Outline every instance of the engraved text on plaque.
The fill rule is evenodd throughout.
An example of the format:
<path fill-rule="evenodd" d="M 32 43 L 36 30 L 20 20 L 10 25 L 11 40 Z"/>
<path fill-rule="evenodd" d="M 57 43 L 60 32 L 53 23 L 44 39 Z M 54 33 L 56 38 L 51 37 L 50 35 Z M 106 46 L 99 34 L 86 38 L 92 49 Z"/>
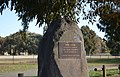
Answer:
<path fill-rule="evenodd" d="M 79 42 L 59 42 L 58 46 L 59 44 L 58 48 L 59 46 L 58 51 L 59 49 L 58 53 L 58 57 L 61 59 L 80 59 L 81 53 L 81 43 Z"/>

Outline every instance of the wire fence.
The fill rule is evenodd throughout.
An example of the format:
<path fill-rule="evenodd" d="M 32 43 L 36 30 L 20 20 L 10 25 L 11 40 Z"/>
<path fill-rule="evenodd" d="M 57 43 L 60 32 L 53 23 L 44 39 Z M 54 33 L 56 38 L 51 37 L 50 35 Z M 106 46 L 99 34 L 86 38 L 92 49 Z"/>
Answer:
<path fill-rule="evenodd" d="M 25 56 L 24 55 L 20 56 L 16 56 L 12 55 L 14 56 L 0 56 L 0 64 L 11 64 L 11 63 L 15 64 L 26 63 L 30 63 L 28 64 L 33 63 L 37 63 L 37 55 L 33 55 Z"/>
<path fill-rule="evenodd" d="M 23 55 L 16 56 L 12 55 L 14 56 L 0 56 L 0 63 L 37 63 L 37 57 L 39 56 L 35 55 L 25 55 L 27 56 Z M 120 56 L 116 56 L 104 55 L 106 56 L 100 55 L 96 55 L 98 56 L 86 56 L 87 59 L 109 59 L 120 58 Z"/>

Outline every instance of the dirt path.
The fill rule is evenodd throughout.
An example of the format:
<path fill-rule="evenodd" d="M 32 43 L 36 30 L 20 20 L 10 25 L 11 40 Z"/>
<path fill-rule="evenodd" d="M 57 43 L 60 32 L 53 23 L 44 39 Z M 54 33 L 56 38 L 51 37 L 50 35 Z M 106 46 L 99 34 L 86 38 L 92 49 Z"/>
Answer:
<path fill-rule="evenodd" d="M 24 73 L 24 76 L 26 77 L 33 76 L 37 76 L 37 69 L 30 69 L 32 70 L 22 71 L 16 72 L 4 73 L 0 73 L 0 77 L 18 77 L 18 73 Z"/>

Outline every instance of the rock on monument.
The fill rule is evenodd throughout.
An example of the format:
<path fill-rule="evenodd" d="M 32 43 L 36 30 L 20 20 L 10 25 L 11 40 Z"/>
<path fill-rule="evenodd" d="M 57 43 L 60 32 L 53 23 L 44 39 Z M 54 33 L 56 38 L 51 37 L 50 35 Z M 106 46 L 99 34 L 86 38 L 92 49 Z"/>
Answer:
<path fill-rule="evenodd" d="M 84 42 L 82 34 L 77 24 L 70 20 L 65 18 L 61 18 L 61 19 L 56 20 L 51 23 L 50 27 L 48 27 L 48 28 L 42 39 L 40 43 L 38 57 L 38 77 L 89 77 L 87 65 L 86 55 L 84 47 Z"/>

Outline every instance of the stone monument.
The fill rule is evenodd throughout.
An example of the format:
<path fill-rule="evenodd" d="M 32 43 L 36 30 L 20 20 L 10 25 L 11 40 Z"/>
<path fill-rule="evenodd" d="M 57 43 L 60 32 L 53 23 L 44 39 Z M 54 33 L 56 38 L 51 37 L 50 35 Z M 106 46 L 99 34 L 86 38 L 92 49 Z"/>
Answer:
<path fill-rule="evenodd" d="M 50 29 L 49 27 L 46 33 L 43 37 L 42 42 L 40 45 L 42 45 L 42 48 L 40 48 L 41 52 L 42 53 L 39 53 L 38 61 L 41 61 L 37 64 L 41 70 L 37 70 L 39 71 L 37 72 L 42 74 L 37 76 L 41 77 L 39 76 L 50 77 L 89 77 L 87 65 L 86 55 L 84 47 L 84 42 L 81 30 L 79 28 L 77 25 L 77 24 L 70 20 L 65 18 L 61 18 L 63 19 L 59 19 L 53 22 L 50 26 L 52 26 Z M 45 50 L 44 51 L 44 52 L 41 51 Z M 47 54 L 48 52 L 49 54 L 49 55 Z M 39 64 L 40 63 L 42 64 L 39 65 Z M 49 73 L 46 72 L 48 71 Z M 43 67 L 42 65 L 43 63 Z M 45 44 L 42 44 L 43 43 Z M 47 62 L 44 62 L 45 61 Z M 45 75 L 46 74 L 48 75 Z"/>
<path fill-rule="evenodd" d="M 65 20 L 62 20 L 61 23 L 64 22 L 61 27 L 63 27 L 63 25 L 65 29 L 63 30 L 64 29 L 60 28 L 64 31 L 59 40 L 56 43 L 54 47 L 55 59 L 56 57 L 55 61 L 56 60 L 58 67 L 59 68 L 61 73 L 63 77 L 89 77 L 88 74 L 88 70 L 87 66 L 86 55 L 84 47 L 84 42 L 81 30 L 79 28 L 76 23 L 75 23 L 71 21 L 65 23 Z"/>

